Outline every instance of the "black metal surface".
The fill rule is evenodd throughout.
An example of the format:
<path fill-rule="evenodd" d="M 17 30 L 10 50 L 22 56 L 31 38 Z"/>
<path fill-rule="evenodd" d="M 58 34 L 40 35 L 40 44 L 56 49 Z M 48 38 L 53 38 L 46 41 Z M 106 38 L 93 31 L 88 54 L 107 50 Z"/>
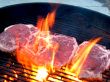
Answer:
<path fill-rule="evenodd" d="M 76 37 L 79 43 L 92 38 L 95 37 L 99 36 L 103 37 L 103 39 L 101 43 L 109 48 L 110 48 L 110 17 L 107 16 L 93 11 L 78 7 L 74 6 L 70 6 L 61 4 L 60 3 L 57 12 L 56 21 L 53 29 L 51 30 L 54 32 L 55 32 L 67 35 Z M 51 11 L 52 6 L 51 8 L 50 4 L 46 3 L 30 3 L 26 4 L 23 4 L 17 5 L 6 7 L 0 9 L 0 32 L 2 32 L 4 28 L 10 25 L 20 23 L 33 24 L 35 25 L 37 21 L 38 16 L 42 16 L 45 17 L 49 11 Z M 57 4 L 52 4 L 55 5 Z"/>
<path fill-rule="evenodd" d="M 41 82 L 39 81 L 38 81 L 34 78 L 37 76 L 33 74 L 35 73 L 36 75 L 37 71 L 34 71 L 23 67 L 21 64 L 17 63 L 16 59 L 12 56 L 11 56 L 7 58 L 0 57 L 1 61 L 0 59 L 0 82 L 6 82 L 4 81 L 9 82 L 32 82 L 30 81 L 35 82 Z M 69 82 L 71 81 L 80 82 L 75 80 L 76 76 L 75 78 L 74 74 L 70 73 L 72 74 L 69 74 L 63 71 L 65 70 L 62 69 L 60 70 L 58 70 L 54 73 L 49 75 L 47 79 L 48 82 L 56 82 L 57 81 L 61 82 L 64 81 L 62 82 L 68 81 Z M 56 79 L 56 81 L 53 81 L 52 79 Z M 16 76 L 17 74 L 17 78 Z M 49 78 L 53 78 L 51 79 Z M 27 71 L 29 72 L 26 72 Z M 59 77 L 61 78 L 58 78 Z M 10 79 L 11 78 L 13 79 Z"/>
<path fill-rule="evenodd" d="M 25 68 L 20 64 L 16 61 L 15 57 L 12 56 L 8 54 L 4 54 L 7 56 L 1 57 L 0 58 L 0 82 L 5 82 L 5 80 L 8 82 L 29 82 L 30 80 L 33 81 L 31 80 L 36 81 L 38 81 L 34 78 L 28 76 L 31 76 L 35 77 L 35 75 L 31 74 L 31 72 L 38 73 L 30 69 Z M 5 58 L 6 57 L 8 58 Z M 26 72 L 27 71 L 29 72 Z"/>
<path fill-rule="evenodd" d="M 53 32 L 64 34 L 69 36 L 73 36 L 76 37 L 77 41 L 80 43 L 86 40 L 88 40 L 95 37 L 99 37 L 99 36 L 103 38 L 103 39 L 100 44 L 101 44 L 107 47 L 108 48 L 110 48 L 110 17 L 107 16 L 93 11 L 78 7 L 74 6 L 65 5 L 61 4 L 60 3 L 57 12 L 55 24 L 53 28 L 50 30 Z M 0 9 L 0 32 L 2 32 L 7 26 L 19 23 L 29 24 L 33 24 L 35 25 L 37 21 L 38 16 L 42 16 L 45 17 L 50 10 L 51 12 L 51 8 L 50 4 L 46 3 L 29 3 L 27 4 L 23 4 L 17 5 L 1 8 Z M 7 68 L 6 65 L 8 61 L 2 62 L 2 58 L 6 58 L 11 59 L 13 58 L 8 55 L 10 54 L 6 55 L 6 53 L 0 52 L 0 65 L 3 66 Z M 1 69 L 4 70 L 4 68 L 2 69 L 0 66 L 0 70 Z M 15 65 L 15 67 L 19 64 Z M 0 76 L 0 77 L 4 77 L 2 76 Z M 52 4 L 55 5 L 57 4 Z M 9 69 L 11 69 L 10 67 Z"/>
<path fill-rule="evenodd" d="M 53 82 L 57 82 L 57 81 L 60 82 L 80 82 L 80 80 L 76 77 L 74 73 L 70 73 L 65 71 L 65 67 L 63 68 L 59 69 L 61 70 L 57 70 L 52 74 L 50 74 L 47 81 Z M 56 80 L 56 81 L 55 81 L 55 80 Z"/>
<path fill-rule="evenodd" d="M 34 71 L 28 68 L 25 68 L 20 64 L 16 61 L 15 57 L 8 54 L 4 54 L 8 56 L 8 58 L 0 57 L 0 82 L 6 82 L 4 81 L 9 82 L 32 82 L 30 81 L 35 82 L 40 82 L 34 78 L 37 76 L 35 74 L 38 72 L 36 71 L 38 70 Z M 47 79 L 48 82 L 54 82 L 58 81 L 60 82 L 64 81 L 62 82 L 69 81 L 67 82 L 73 81 L 78 82 L 80 81 L 76 81 L 75 78 L 77 79 L 77 78 L 74 74 L 66 73 L 64 70 L 66 69 L 62 69 L 60 70 L 56 70 L 55 73 L 50 74 Z M 51 80 L 53 79 L 57 80 L 55 81 Z M 17 74 L 17 78 L 16 76 Z M 26 72 L 27 71 L 29 72 Z M 11 78 L 13 79 L 10 79 Z"/>

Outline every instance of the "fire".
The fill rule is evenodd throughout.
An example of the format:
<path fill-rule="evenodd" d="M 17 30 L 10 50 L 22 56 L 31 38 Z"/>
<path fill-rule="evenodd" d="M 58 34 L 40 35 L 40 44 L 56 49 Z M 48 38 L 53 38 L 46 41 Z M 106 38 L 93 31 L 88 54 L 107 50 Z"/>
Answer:
<path fill-rule="evenodd" d="M 34 76 L 29 76 L 27 77 L 31 77 L 39 81 L 46 81 L 46 79 L 49 75 L 49 73 L 54 72 L 55 72 L 56 69 L 54 67 L 54 63 L 55 55 L 59 47 L 59 44 L 57 43 L 53 43 L 51 35 L 49 29 L 52 28 L 55 21 L 56 10 L 53 11 L 46 16 L 46 18 L 39 17 L 38 21 L 37 22 L 36 28 L 38 28 L 38 32 L 36 34 L 35 39 L 32 45 L 31 45 L 28 43 L 27 42 L 25 46 L 21 48 L 21 47 L 16 49 L 16 55 L 18 62 L 22 64 L 25 68 L 35 71 L 37 72 L 35 73 L 36 72 L 31 72 L 32 75 L 36 75 Z M 88 55 L 92 48 L 101 38 L 95 38 L 97 39 L 90 40 L 87 44 L 87 45 L 77 51 L 77 52 L 73 58 L 70 63 L 68 63 L 64 71 L 68 73 L 74 73 L 76 77 L 72 79 L 74 79 L 79 82 L 80 82 L 82 81 L 78 79 L 78 75 L 80 74 L 80 71 Z M 49 64 L 43 64 L 45 65 L 41 66 L 37 64 L 33 61 L 34 57 L 37 56 L 41 55 L 41 51 L 43 51 L 43 49 L 46 49 L 51 51 L 52 52 L 51 55 L 51 61 L 47 63 Z M 27 70 L 23 70 L 26 72 L 31 73 Z M 18 41 L 17 42 L 18 47 L 20 45 Z M 69 78 L 73 78 L 68 76 L 67 76 Z M 23 75 L 27 76 L 26 74 Z M 35 81 L 30 81 L 33 82 Z M 37 63 L 37 60 L 36 61 Z"/>
<path fill-rule="evenodd" d="M 49 72 L 53 72 L 54 70 L 54 63 L 55 55 L 57 51 L 59 46 L 58 43 L 54 43 L 52 42 L 50 33 L 49 28 L 53 28 L 52 27 L 55 21 L 55 15 L 56 10 L 55 10 L 49 13 L 48 14 L 46 17 L 46 18 L 39 17 L 37 23 L 36 28 L 38 28 L 38 32 L 36 33 L 35 34 L 35 39 L 33 43 L 32 45 L 31 43 L 31 45 L 27 42 L 25 46 L 21 48 L 21 47 L 16 49 L 16 54 L 15 52 L 18 62 L 20 63 L 26 68 L 36 71 L 38 73 L 33 72 L 35 73 L 31 72 L 31 74 L 32 74 L 36 76 L 37 77 L 29 76 L 27 77 L 31 77 L 39 81 L 44 81 L 48 75 Z M 45 64 L 45 62 L 43 66 L 37 65 L 36 64 L 33 60 L 33 59 L 35 56 L 35 55 L 39 57 L 41 53 L 44 50 L 42 49 L 46 49 L 51 51 L 51 58 L 50 62 L 47 63 L 49 64 Z M 19 45 L 19 41 L 16 40 L 16 43 L 19 47 L 20 43 Z M 28 70 L 24 70 L 24 71 L 29 73 L 29 71 Z M 27 76 L 27 74 L 24 75 Z M 37 63 L 37 60 L 36 61 Z"/>
<path fill-rule="evenodd" d="M 16 80 L 18 77 L 17 72 L 13 70 L 12 69 L 13 75 L 14 76 L 6 75 L 2 76 L 6 79 L 2 82 L 9 82 L 9 80 L 12 81 Z"/>
<path fill-rule="evenodd" d="M 59 46 L 58 43 L 54 43 L 53 45 L 51 38 L 52 40 L 49 29 L 50 27 L 51 29 L 55 21 L 56 11 L 57 10 L 52 11 L 50 14 L 49 12 L 45 19 L 40 17 L 37 22 L 37 26 L 39 30 L 38 33 L 37 37 L 34 44 L 35 49 L 36 49 L 36 45 L 40 44 L 38 43 L 42 37 L 43 36 L 44 36 L 43 39 L 43 46 L 47 48 L 45 49 L 50 49 L 52 52 L 51 56 L 52 58 L 50 64 L 50 68 L 48 68 L 52 70 L 50 71 L 54 71 L 54 65 L 53 67 L 54 63 L 54 58 L 56 53 Z"/>
<path fill-rule="evenodd" d="M 46 68 L 42 67 L 40 68 L 39 68 L 37 72 L 38 72 L 36 76 L 36 79 L 40 81 L 44 81 L 45 79 L 46 77 L 47 79 L 48 74 L 48 70 Z"/>
<path fill-rule="evenodd" d="M 68 70 L 74 73 L 78 76 L 80 73 L 82 67 L 89 54 L 91 50 L 94 46 L 95 44 L 101 40 L 100 36 L 99 38 L 93 39 L 89 41 L 86 45 L 78 50 L 76 54 L 75 52 L 75 55 L 73 59 L 72 58 L 70 68 L 68 65 L 67 68 L 66 67 L 67 71 L 68 71 Z"/>
<path fill-rule="evenodd" d="M 37 22 L 37 27 L 38 27 L 40 31 L 49 31 L 49 28 L 52 28 L 53 24 L 54 25 L 56 13 L 56 10 L 52 11 L 50 14 L 49 12 L 45 19 L 41 17 L 40 16 Z"/>

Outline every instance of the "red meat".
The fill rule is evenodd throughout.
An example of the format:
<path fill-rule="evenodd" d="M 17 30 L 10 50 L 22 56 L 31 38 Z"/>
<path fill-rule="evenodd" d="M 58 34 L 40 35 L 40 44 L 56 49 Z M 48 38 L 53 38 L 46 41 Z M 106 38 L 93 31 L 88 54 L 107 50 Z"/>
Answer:
<path fill-rule="evenodd" d="M 107 50 L 104 46 L 97 44 L 92 48 L 92 49 L 88 56 L 87 60 L 85 62 L 81 71 L 80 77 L 86 77 L 87 78 L 88 77 L 93 78 L 91 77 L 95 78 L 100 77 L 101 79 L 101 74 L 103 70 L 107 68 L 109 65 L 109 61 L 108 63 L 110 55 L 110 50 Z M 86 41 L 84 42 L 81 44 L 80 44 L 79 48 L 84 47 L 82 46 L 86 45 L 87 42 Z"/>
<path fill-rule="evenodd" d="M 15 24 L 17 25 L 13 25 L 6 28 L 5 31 L 0 34 L 0 50 L 9 52 L 14 51 L 18 48 L 20 49 L 20 53 L 19 54 L 23 53 L 24 57 L 29 58 L 29 62 L 32 62 L 37 65 L 49 65 L 52 59 L 52 50 L 50 47 L 49 49 L 45 48 L 44 44 L 43 44 L 45 41 L 44 42 L 45 36 L 42 36 L 40 40 L 36 42 L 38 42 L 37 48 L 36 50 L 33 48 L 34 42 L 36 38 L 34 38 L 38 35 L 37 34 L 38 29 L 31 25 L 19 24 Z M 52 35 L 51 33 L 51 37 L 50 41 L 53 46 L 54 49 L 56 43 L 57 45 L 58 43 L 58 48 L 55 54 L 55 58 L 54 65 L 57 67 L 59 67 L 63 65 L 68 62 L 68 61 L 72 56 L 76 50 L 78 46 L 78 45 L 75 38 L 73 37 L 71 37 L 59 34 L 56 34 Z M 18 42 L 19 44 L 19 45 L 17 44 Z"/>
<path fill-rule="evenodd" d="M 74 37 L 70 37 L 63 35 L 60 34 L 56 35 L 51 35 L 52 39 L 52 43 L 50 44 L 55 45 L 57 43 L 59 46 L 57 52 L 56 50 L 54 65 L 57 67 L 59 67 L 67 63 L 72 56 L 75 52 L 78 46 L 78 45 L 75 38 Z M 50 63 L 52 59 L 52 50 L 51 49 L 47 49 L 43 48 L 45 50 L 41 50 L 38 54 L 40 53 L 40 56 L 39 54 L 38 56 L 36 52 L 36 58 L 34 55 L 32 59 L 34 59 L 35 62 L 37 62 L 35 63 L 39 65 L 50 64 Z M 41 44 L 40 46 L 42 46 Z"/>
<path fill-rule="evenodd" d="M 15 24 L 17 25 L 12 25 L 8 27 L 4 30 L 5 31 L 1 33 L 0 36 L 0 50 L 8 52 L 12 52 L 13 51 L 18 47 L 16 43 L 17 39 L 19 41 L 17 42 L 21 43 L 19 44 L 23 46 L 26 42 L 32 32 L 36 31 L 37 30 L 32 27 L 35 27 L 31 25 L 19 24 Z"/>

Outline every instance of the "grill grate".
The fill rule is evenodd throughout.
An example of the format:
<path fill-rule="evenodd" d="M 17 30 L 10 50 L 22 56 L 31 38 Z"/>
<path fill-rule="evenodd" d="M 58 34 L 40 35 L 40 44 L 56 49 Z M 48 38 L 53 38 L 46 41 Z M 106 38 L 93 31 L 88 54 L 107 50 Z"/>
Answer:
<path fill-rule="evenodd" d="M 28 82 L 30 81 L 37 82 L 39 81 L 35 79 L 35 74 L 38 72 L 34 71 L 33 71 L 29 69 L 24 68 L 22 65 L 17 62 L 15 58 L 11 57 L 12 58 L 6 57 L 0 57 L 0 82 Z M 74 73 L 70 73 L 63 70 L 65 70 L 65 67 L 63 67 L 59 70 L 57 70 L 53 73 L 49 74 L 48 78 L 47 76 L 47 81 L 45 82 L 57 82 L 55 81 L 60 82 L 80 82 L 80 80 L 76 77 Z M 110 69 L 108 70 L 107 70 L 102 73 L 102 76 L 104 79 L 104 81 L 102 82 L 110 82 L 110 76 L 109 78 L 110 73 Z M 94 81 L 90 79 L 89 80 L 85 79 L 87 82 L 101 82 L 103 81 L 95 81 L 94 79 Z M 27 71 L 29 72 L 26 72 Z M 32 77 L 29 77 L 30 76 Z"/>
<path fill-rule="evenodd" d="M 74 73 L 72 73 L 64 71 L 65 69 L 65 67 L 63 67 L 59 70 L 56 70 L 55 73 L 49 75 L 48 81 L 50 81 L 57 82 L 55 81 L 62 82 L 80 82 L 80 80 L 76 77 Z"/>
<path fill-rule="evenodd" d="M 34 72 L 36 73 L 36 72 L 29 69 L 24 68 L 23 66 L 16 61 L 11 59 L 5 58 L 1 58 L 0 56 L 0 82 L 4 82 L 4 80 L 7 80 L 9 82 L 9 81 L 13 82 L 11 81 L 15 82 L 13 81 L 24 82 L 28 82 L 25 80 L 31 80 L 38 81 L 35 79 L 28 76 L 36 76 L 34 75 L 33 75 L 30 73 L 29 72 Z M 30 71 L 28 72 L 26 72 L 24 71 Z"/>
<path fill-rule="evenodd" d="M 39 82 L 37 80 L 33 78 L 34 77 L 36 76 L 32 73 L 30 72 L 34 72 L 35 74 L 38 72 L 34 71 L 31 71 L 33 70 L 27 69 L 25 68 L 14 59 L 13 58 L 9 58 L 5 57 L 4 59 L 4 57 L 0 57 L 0 82 L 29 82 L 30 80 L 34 82 Z M 75 75 L 71 73 L 68 73 L 64 72 L 64 68 L 60 69 L 62 70 L 56 70 L 55 73 L 50 74 L 47 79 L 47 82 L 57 82 L 55 81 L 61 82 L 68 81 L 69 82 L 74 81 L 72 82 L 76 81 L 74 82 L 80 82 L 75 80 L 79 80 L 75 77 Z M 24 72 L 27 71 L 29 72 Z M 31 77 L 29 77 L 30 75 Z"/>

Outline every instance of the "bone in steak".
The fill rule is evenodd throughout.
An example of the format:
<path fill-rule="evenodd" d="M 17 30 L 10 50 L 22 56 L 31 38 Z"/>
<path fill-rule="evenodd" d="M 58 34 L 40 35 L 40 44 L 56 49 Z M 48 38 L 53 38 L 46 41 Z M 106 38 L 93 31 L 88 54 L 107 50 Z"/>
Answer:
<path fill-rule="evenodd" d="M 26 41 L 29 37 L 30 33 L 34 32 L 35 31 L 37 30 L 33 28 L 33 25 L 18 24 L 15 25 L 12 25 L 8 27 L 4 30 L 5 31 L 1 33 L 0 36 L 0 50 L 7 52 L 11 52 L 15 50 L 17 48 L 16 41 L 16 40 L 20 40 L 18 41 L 20 42 L 22 46 L 26 43 Z"/>
<path fill-rule="evenodd" d="M 92 49 L 88 56 L 88 57 L 83 66 L 81 72 L 80 77 L 83 78 L 87 77 L 86 78 L 88 77 L 91 78 L 91 77 L 95 78 L 99 78 L 97 77 L 101 78 L 101 74 L 103 70 L 107 68 L 110 64 L 109 65 L 110 62 L 108 62 L 110 59 L 109 60 L 110 54 L 110 50 L 107 50 L 106 47 L 102 46 L 103 45 L 96 44 Z M 87 41 L 83 42 L 83 43 L 79 45 L 79 49 L 80 48 L 86 45 L 87 43 Z"/>
<path fill-rule="evenodd" d="M 45 49 L 45 46 L 44 48 L 42 42 L 43 42 L 42 38 L 39 42 L 39 46 L 38 44 L 39 51 L 36 52 L 34 51 L 32 46 L 35 39 L 36 34 L 37 36 L 37 30 L 38 32 L 37 28 L 31 25 L 19 24 L 15 24 L 17 25 L 13 25 L 6 28 L 0 35 L 0 50 L 8 52 L 14 51 L 15 49 L 19 47 L 21 51 L 22 52 L 26 55 L 28 56 L 29 60 L 30 60 L 34 63 L 38 65 L 43 65 L 50 64 L 50 62 L 52 58 L 51 53 L 52 53 L 51 49 Z M 72 55 L 76 50 L 78 46 L 78 45 L 75 38 L 73 37 L 71 37 L 59 34 L 51 34 L 52 40 L 52 44 L 58 43 L 59 47 L 55 55 L 55 61 L 54 63 L 56 67 L 58 67 L 64 65 L 69 60 Z M 17 43 L 18 41 L 20 45 L 17 45 Z M 28 45 L 29 46 L 24 46 L 24 45 Z"/>

